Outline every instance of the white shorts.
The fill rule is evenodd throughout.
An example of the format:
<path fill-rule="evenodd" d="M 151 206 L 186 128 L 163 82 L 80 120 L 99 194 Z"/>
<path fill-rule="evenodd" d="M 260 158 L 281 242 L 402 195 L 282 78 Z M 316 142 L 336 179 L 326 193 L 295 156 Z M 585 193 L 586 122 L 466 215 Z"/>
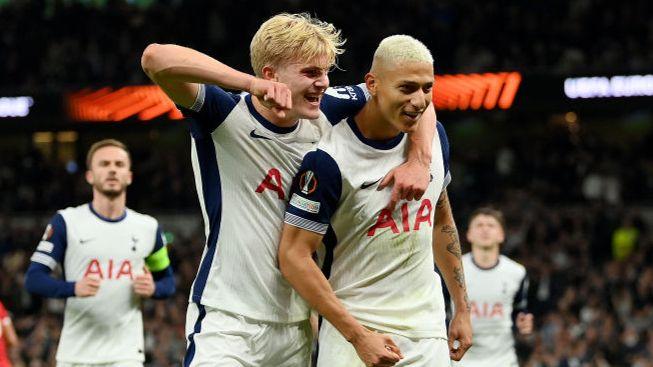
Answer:
<path fill-rule="evenodd" d="M 395 365 L 397 367 L 407 366 L 416 367 L 447 367 L 451 366 L 448 347 L 447 340 L 442 338 L 410 338 L 394 334 L 390 335 L 401 351 L 404 357 L 400 362 Z M 365 367 L 365 364 L 361 361 L 356 352 L 354 346 L 347 342 L 344 338 L 332 325 L 324 319 L 320 329 L 319 338 L 319 347 L 317 367 Z"/>
<path fill-rule="evenodd" d="M 285 367 L 310 367 L 310 361 L 312 341 L 312 334 L 309 320 L 291 324 L 265 322 L 254 320 L 244 316 L 193 303 L 189 303 L 186 321 L 187 348 L 183 363 L 183 367 L 268 367 L 272 366 Z"/>
<path fill-rule="evenodd" d="M 73 363 L 57 362 L 56 365 L 58 367 L 143 367 L 143 363 L 134 361 L 119 361 L 121 362 L 103 363 L 94 364 L 82 363 Z"/>

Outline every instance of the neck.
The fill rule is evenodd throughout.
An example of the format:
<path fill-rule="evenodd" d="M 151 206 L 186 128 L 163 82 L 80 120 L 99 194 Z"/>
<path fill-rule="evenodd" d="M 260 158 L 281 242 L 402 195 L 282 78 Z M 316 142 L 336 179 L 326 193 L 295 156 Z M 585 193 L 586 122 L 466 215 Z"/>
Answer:
<path fill-rule="evenodd" d="M 499 257 L 499 246 L 497 245 L 492 246 L 488 247 L 484 247 L 472 245 L 472 255 L 475 263 L 479 266 L 483 268 L 490 268 L 496 265 L 498 261 Z"/>
<path fill-rule="evenodd" d="M 121 217 L 124 213 L 126 209 L 126 195 L 124 192 L 120 195 L 116 197 L 112 198 L 106 196 L 94 190 L 92 205 L 94 210 L 99 214 L 104 217 L 110 219 L 116 219 Z"/>
<path fill-rule="evenodd" d="M 273 124 L 280 127 L 290 127 L 294 126 L 297 122 L 298 118 L 295 114 L 287 110 L 285 111 L 286 117 L 282 118 L 278 117 L 272 110 L 264 106 L 261 102 L 257 96 L 252 95 L 252 103 L 257 112 L 261 114 L 263 117 Z"/>
<path fill-rule="evenodd" d="M 381 113 L 376 100 L 373 99 L 366 103 L 361 111 L 355 116 L 355 121 L 360 131 L 365 138 L 373 140 L 383 140 L 390 139 L 396 136 L 402 132 L 394 127 Z"/>

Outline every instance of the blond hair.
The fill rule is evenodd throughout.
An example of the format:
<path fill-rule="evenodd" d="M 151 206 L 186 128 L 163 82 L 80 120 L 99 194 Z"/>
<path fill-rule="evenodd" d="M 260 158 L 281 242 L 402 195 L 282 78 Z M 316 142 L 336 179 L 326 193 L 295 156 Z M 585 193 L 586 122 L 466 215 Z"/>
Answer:
<path fill-rule="evenodd" d="M 382 40 L 378 46 L 374 54 L 373 65 L 373 69 L 375 63 L 381 62 L 383 63 L 390 62 L 394 64 L 409 61 L 426 62 L 432 64 L 434 60 L 430 50 L 420 41 L 408 35 L 393 35 Z"/>
<path fill-rule="evenodd" d="M 86 159 L 86 163 L 87 169 L 91 170 L 91 165 L 93 156 L 98 150 L 104 147 L 111 146 L 119 148 L 126 152 L 130 163 L 131 162 L 131 158 L 129 150 L 125 144 L 115 139 L 104 139 L 93 144 L 89 149 Z"/>
<path fill-rule="evenodd" d="M 337 56 L 345 51 L 340 47 L 346 42 L 341 37 L 341 31 L 331 24 L 312 17 L 308 13 L 294 14 L 283 13 L 274 16 L 262 24 L 252 39 L 250 46 L 250 58 L 255 75 L 262 77 L 262 69 L 267 65 L 276 65 L 289 61 L 299 61 L 306 62 L 322 56 L 326 56 L 329 67 L 335 65 Z"/>

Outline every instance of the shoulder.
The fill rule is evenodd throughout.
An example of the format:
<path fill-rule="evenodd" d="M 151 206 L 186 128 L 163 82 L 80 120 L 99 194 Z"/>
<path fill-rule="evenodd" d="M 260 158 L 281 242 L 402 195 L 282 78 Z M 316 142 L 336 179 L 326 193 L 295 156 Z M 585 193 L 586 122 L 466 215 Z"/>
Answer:
<path fill-rule="evenodd" d="M 508 273 L 513 274 L 517 278 L 522 279 L 526 274 L 526 269 L 523 265 L 512 259 L 504 255 L 500 255 L 501 261 L 504 265 L 504 267 Z"/>
<path fill-rule="evenodd" d="M 140 213 L 131 209 L 127 208 L 127 217 L 136 222 L 140 225 L 145 225 L 143 226 L 151 227 L 155 230 L 158 226 L 158 222 L 155 218 L 151 216 L 146 214 Z"/>

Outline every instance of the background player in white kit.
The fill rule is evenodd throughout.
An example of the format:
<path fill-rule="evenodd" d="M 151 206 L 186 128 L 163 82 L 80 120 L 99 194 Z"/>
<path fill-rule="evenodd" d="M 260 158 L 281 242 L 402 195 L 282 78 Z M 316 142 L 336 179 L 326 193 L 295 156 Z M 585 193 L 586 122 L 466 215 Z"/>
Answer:
<path fill-rule="evenodd" d="M 151 45 L 143 52 L 142 68 L 190 117 L 192 141 L 192 159 L 198 195 L 205 222 L 207 242 L 191 293 L 186 325 L 188 344 L 183 366 L 307 366 L 310 360 L 311 340 L 308 306 L 284 280 L 277 266 L 277 249 L 291 182 L 305 153 L 313 149 L 324 133 L 345 116 L 359 110 L 366 101 L 365 91 L 356 86 L 327 91 L 329 82 L 327 75 L 341 49 L 340 33 L 333 25 L 302 15 L 281 14 L 272 18 L 260 27 L 250 46 L 252 64 L 256 77 L 237 71 L 202 53 L 176 45 Z M 403 197 L 419 196 L 428 182 L 427 165 L 408 167 L 410 184 L 406 185 L 406 175 L 390 174 Z M 422 139 L 424 157 L 430 157 L 430 137 Z M 229 93 L 217 86 L 250 92 L 241 95 Z M 418 184 L 413 186 L 415 173 L 421 173 Z"/>
<path fill-rule="evenodd" d="M 166 298 L 175 292 L 174 278 L 164 239 L 156 219 L 136 212 L 126 207 L 126 190 L 132 179 L 130 156 L 124 144 L 111 138 L 93 144 L 88 153 L 86 179 L 93 189 L 93 202 L 58 211 L 51 220 L 31 259 L 25 282 L 28 291 L 47 297 L 66 298 L 64 321 L 57 352 L 57 366 L 110 366 L 121 367 L 142 366 L 144 359 L 143 326 L 140 305 L 143 298 Z M 55 279 L 50 274 L 59 264 L 63 271 L 63 280 Z"/>
<path fill-rule="evenodd" d="M 427 47 L 412 37 L 402 35 L 385 38 L 376 49 L 371 70 L 366 76 L 366 85 L 373 97 L 358 114 L 335 126 L 319 144 L 317 150 L 306 155 L 293 185 L 291 199 L 286 214 L 279 252 L 280 267 L 284 275 L 293 286 L 326 320 L 320 328 L 318 367 L 390 366 L 449 366 L 450 358 L 459 359 L 471 343 L 471 329 L 457 233 L 446 191 L 450 178 L 448 167 L 449 151 L 446 133 L 439 123 L 432 144 L 431 180 L 423 199 L 417 202 L 405 202 L 394 212 L 383 207 L 391 193 L 377 188 L 377 183 L 388 169 L 402 162 L 406 147 L 405 132 L 415 131 L 418 119 L 430 104 L 433 84 L 433 59 Z M 432 268 L 435 260 L 459 309 L 452 321 L 447 345 L 444 302 L 439 277 Z M 326 250 L 323 256 L 327 275 L 323 274 L 311 257 L 323 240 Z M 390 333 L 371 345 L 360 344 L 359 339 L 376 332 Z M 458 348 L 453 347 L 453 340 L 461 342 Z M 437 124 L 435 119 L 421 123 Z"/>
<path fill-rule="evenodd" d="M 525 335 L 531 334 L 533 330 L 533 316 L 526 311 L 527 306 L 528 279 L 524 266 L 500 254 L 500 244 L 505 240 L 503 215 L 500 211 L 490 208 L 479 208 L 471 214 L 466 238 L 471 243 L 471 252 L 463 255 L 463 262 L 471 306 L 471 317 L 474 336 L 473 345 L 458 365 L 466 367 L 511 367 L 518 366 L 518 361 L 515 353 L 513 331 L 513 317 L 518 333 Z"/>

